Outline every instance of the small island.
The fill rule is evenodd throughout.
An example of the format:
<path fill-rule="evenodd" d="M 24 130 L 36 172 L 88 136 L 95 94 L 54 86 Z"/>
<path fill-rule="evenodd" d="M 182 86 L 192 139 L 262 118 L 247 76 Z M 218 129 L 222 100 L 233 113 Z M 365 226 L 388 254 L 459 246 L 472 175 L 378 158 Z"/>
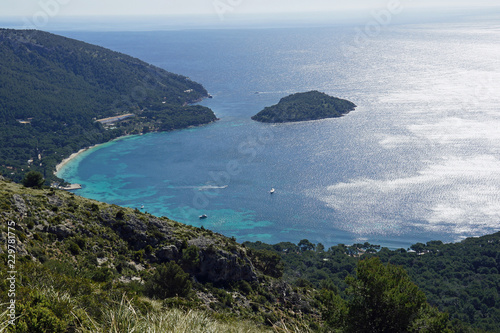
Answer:
<path fill-rule="evenodd" d="M 265 108 L 251 118 L 256 121 L 268 123 L 275 123 L 294 122 L 339 117 L 354 110 L 356 105 L 350 101 L 333 97 L 321 92 L 315 91 L 298 93 L 282 98 L 278 104 Z"/>

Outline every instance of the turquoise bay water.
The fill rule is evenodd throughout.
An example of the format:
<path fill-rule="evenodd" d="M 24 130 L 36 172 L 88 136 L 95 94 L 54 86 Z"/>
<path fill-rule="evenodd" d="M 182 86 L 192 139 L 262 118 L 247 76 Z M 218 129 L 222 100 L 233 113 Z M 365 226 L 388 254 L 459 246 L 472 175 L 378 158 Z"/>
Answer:
<path fill-rule="evenodd" d="M 359 40 L 354 27 L 336 27 L 281 29 L 139 32 L 69 32 L 64 35 L 100 45 L 131 55 L 173 72 L 183 74 L 204 85 L 214 98 L 201 103 L 212 108 L 221 120 L 205 126 L 167 133 L 154 133 L 124 138 L 85 152 L 60 171 L 59 176 L 82 185 L 79 195 L 115 204 L 137 208 L 193 225 L 206 227 L 238 239 L 269 242 L 309 240 L 327 245 L 368 241 L 392 248 L 438 239 L 449 241 L 498 231 L 500 218 L 500 98 L 498 94 L 500 78 L 500 28 L 483 20 L 477 22 L 385 27 L 378 36 Z M 253 122 L 249 117 L 288 94 L 313 89 L 353 101 L 359 108 L 342 118 L 289 124 L 270 125 Z M 208 214 L 208 219 L 200 220 L 200 214 Z"/>

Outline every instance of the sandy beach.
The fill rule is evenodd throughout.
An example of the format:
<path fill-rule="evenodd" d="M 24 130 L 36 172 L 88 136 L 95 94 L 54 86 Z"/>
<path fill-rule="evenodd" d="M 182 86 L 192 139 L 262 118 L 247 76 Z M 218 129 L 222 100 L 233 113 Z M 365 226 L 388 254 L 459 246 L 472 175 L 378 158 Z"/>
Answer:
<path fill-rule="evenodd" d="M 102 143 L 98 144 L 85 148 L 81 149 L 77 152 L 72 154 L 68 157 L 64 159 L 58 164 L 56 166 L 54 173 L 55 175 L 68 163 L 74 159 L 81 154 L 87 151 L 88 150 L 98 147 L 107 143 L 120 140 L 124 138 L 130 137 L 132 135 L 123 135 L 107 142 Z"/>
<path fill-rule="evenodd" d="M 56 164 L 56 169 L 54 172 L 54 174 L 56 174 L 68 163 L 74 159 L 79 155 L 84 152 L 90 149 L 97 147 L 99 145 L 95 145 L 85 148 L 82 149 L 77 152 L 72 154 L 67 158 L 63 159 L 57 166 Z"/>

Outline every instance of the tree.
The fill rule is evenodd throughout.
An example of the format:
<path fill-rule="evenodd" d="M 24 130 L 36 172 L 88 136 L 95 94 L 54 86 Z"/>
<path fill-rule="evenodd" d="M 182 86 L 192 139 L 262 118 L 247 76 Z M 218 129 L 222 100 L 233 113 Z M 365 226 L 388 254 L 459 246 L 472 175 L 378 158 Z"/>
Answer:
<path fill-rule="evenodd" d="M 325 248 L 323 244 L 322 243 L 318 243 L 316 247 L 316 251 L 319 252 L 324 252 Z"/>
<path fill-rule="evenodd" d="M 281 257 L 274 252 L 267 250 L 253 250 L 252 253 L 255 259 L 254 263 L 256 268 L 261 271 L 266 275 L 273 277 L 278 278 L 282 277 L 284 269 L 283 263 L 281 261 Z"/>
<path fill-rule="evenodd" d="M 425 249 L 425 244 L 421 243 L 417 243 L 413 245 L 409 248 L 412 250 L 416 251 L 418 253 L 423 253 Z"/>
<path fill-rule="evenodd" d="M 45 182 L 45 180 L 40 172 L 34 171 L 29 171 L 25 176 L 22 181 L 22 184 L 26 187 L 34 188 L 38 189 L 42 188 L 42 187 Z"/>
<path fill-rule="evenodd" d="M 193 245 L 186 247 L 182 252 L 182 267 L 188 271 L 191 271 L 198 267 L 200 263 L 199 248 Z"/>
<path fill-rule="evenodd" d="M 447 329 L 448 323 L 447 315 L 440 313 L 429 306 L 423 293 L 410 279 L 406 271 L 401 267 L 390 264 L 385 266 L 381 263 L 379 258 L 372 258 L 358 262 L 356 277 L 349 277 L 345 280 L 349 286 L 347 292 L 351 297 L 348 303 L 348 318 L 346 328 L 346 332 L 368 332 L 372 333 L 383 332 L 452 332 Z"/>
<path fill-rule="evenodd" d="M 191 292 L 192 284 L 189 278 L 189 274 L 185 273 L 179 265 L 174 262 L 168 262 L 168 263 L 160 265 L 150 280 L 146 283 L 146 290 L 150 297 L 162 299 L 173 297 L 187 297 Z"/>
<path fill-rule="evenodd" d="M 315 245 L 308 240 L 307 239 L 303 239 L 298 243 L 298 247 L 300 248 L 302 252 L 310 250 L 311 251 L 315 249 Z"/>
<path fill-rule="evenodd" d="M 348 311 L 347 302 L 340 297 L 334 290 L 324 289 L 320 291 L 319 297 L 323 305 L 321 312 L 322 317 L 327 327 L 332 328 L 340 329 L 345 326 L 346 322 L 348 318 Z"/>

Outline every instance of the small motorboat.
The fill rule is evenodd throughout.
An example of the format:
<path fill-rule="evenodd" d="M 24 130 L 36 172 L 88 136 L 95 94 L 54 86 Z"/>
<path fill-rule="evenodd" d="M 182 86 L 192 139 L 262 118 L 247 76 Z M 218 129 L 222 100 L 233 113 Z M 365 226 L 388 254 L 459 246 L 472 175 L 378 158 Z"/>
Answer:
<path fill-rule="evenodd" d="M 276 191 L 275 190 L 273 187 L 270 191 L 270 194 L 272 194 Z"/>
<path fill-rule="evenodd" d="M 206 219 L 208 216 L 205 214 L 201 215 L 200 214 L 199 219 Z"/>

